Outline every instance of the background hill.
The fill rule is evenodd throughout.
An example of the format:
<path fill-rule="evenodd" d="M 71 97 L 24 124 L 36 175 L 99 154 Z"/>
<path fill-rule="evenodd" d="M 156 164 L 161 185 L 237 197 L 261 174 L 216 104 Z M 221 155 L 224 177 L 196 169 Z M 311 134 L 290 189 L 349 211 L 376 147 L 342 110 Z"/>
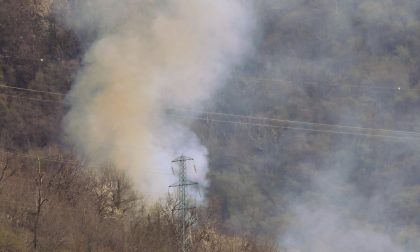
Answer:
<path fill-rule="evenodd" d="M 420 5 L 414 1 L 405 0 L 399 1 L 265 1 L 254 2 L 257 23 L 253 39 L 254 50 L 233 72 L 228 82 L 209 104 L 205 110 L 275 119 L 240 118 L 230 115 L 204 114 L 205 120 L 195 120 L 192 127 L 209 152 L 209 186 L 206 192 L 208 207 L 196 211 L 200 221 L 194 228 L 191 245 L 192 251 L 269 251 L 278 245 L 280 251 L 351 251 L 415 251 L 419 249 L 420 222 L 420 133 L 419 115 L 420 91 Z M 171 200 L 149 206 L 146 195 L 136 195 L 127 176 L 111 167 L 89 168 L 77 159 L 62 130 L 62 119 L 69 108 L 62 95 L 69 91 L 82 64 L 82 54 L 89 45 L 89 34 L 82 38 L 68 29 L 56 18 L 47 1 L 13 1 L 1 0 L 0 7 L 0 247 L 5 251 L 23 251 L 36 247 L 41 251 L 173 251 L 177 241 L 177 219 L 170 210 Z M 26 89 L 47 91 L 41 93 Z"/>

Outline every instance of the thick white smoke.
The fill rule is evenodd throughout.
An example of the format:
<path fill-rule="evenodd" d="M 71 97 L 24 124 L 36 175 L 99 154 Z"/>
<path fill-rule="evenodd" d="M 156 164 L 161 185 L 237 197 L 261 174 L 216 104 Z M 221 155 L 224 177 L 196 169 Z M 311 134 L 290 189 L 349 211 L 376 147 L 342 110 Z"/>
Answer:
<path fill-rule="evenodd" d="M 83 154 L 93 162 L 101 163 L 110 162 L 120 169 L 126 170 L 141 192 L 152 193 L 155 198 L 167 192 L 167 186 L 175 181 L 170 168 L 171 160 L 182 153 L 195 159 L 198 171 L 194 179 L 204 183 L 207 168 L 206 149 L 188 128 L 188 122 L 183 119 L 172 119 L 164 112 L 172 108 L 195 108 L 210 98 L 216 89 L 222 85 L 231 67 L 241 59 L 247 49 L 247 35 L 250 30 L 250 18 L 247 8 L 240 0 L 201 0 L 197 1 L 183 0 L 152 1 L 144 0 L 87 0 L 73 2 L 70 7 L 70 13 L 66 18 L 68 25 L 80 34 L 96 38 L 89 48 L 84 58 L 84 65 L 68 98 L 71 104 L 71 108 L 65 119 L 66 132 L 71 140 Z"/>

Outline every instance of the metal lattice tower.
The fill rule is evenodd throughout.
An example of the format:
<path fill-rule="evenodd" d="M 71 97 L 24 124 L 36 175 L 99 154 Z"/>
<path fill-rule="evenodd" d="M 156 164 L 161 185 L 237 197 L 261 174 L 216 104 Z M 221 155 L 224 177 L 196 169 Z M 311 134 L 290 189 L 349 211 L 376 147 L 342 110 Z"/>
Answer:
<path fill-rule="evenodd" d="M 173 211 L 179 211 L 179 215 L 181 223 L 180 226 L 181 226 L 180 251 L 182 252 L 186 252 L 186 246 L 187 236 L 186 232 L 187 224 L 186 226 L 187 211 L 194 208 L 193 206 L 189 206 L 188 202 L 187 191 L 187 187 L 197 185 L 199 183 L 188 180 L 186 172 L 187 170 L 187 162 L 189 161 L 193 162 L 195 160 L 192 158 L 182 155 L 176 159 L 171 162 L 178 164 L 177 176 L 178 174 L 178 183 L 168 186 L 170 187 L 177 188 L 177 192 L 176 196 L 177 198 L 175 208 L 174 206 Z M 173 170 L 173 171 L 175 175 L 175 171 Z"/>

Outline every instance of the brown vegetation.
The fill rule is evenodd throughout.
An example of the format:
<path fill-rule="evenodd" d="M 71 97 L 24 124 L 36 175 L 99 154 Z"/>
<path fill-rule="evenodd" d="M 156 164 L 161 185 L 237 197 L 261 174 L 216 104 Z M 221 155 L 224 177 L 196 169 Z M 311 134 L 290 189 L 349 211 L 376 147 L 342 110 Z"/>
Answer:
<path fill-rule="evenodd" d="M 141 194 L 137 193 L 124 173 L 111 167 L 89 168 L 78 162 L 67 146 L 63 146 L 60 123 L 65 110 L 62 96 L 45 93 L 30 93 L 17 89 L 0 88 L 0 251 L 177 251 L 179 244 L 179 216 L 172 210 L 174 201 L 168 194 L 168 199 L 153 204 L 145 200 Z M 44 1 L 14 1 L 1 0 L 0 5 L 0 85 L 64 93 L 68 91 L 80 64 L 80 45 L 75 35 L 58 23 Z M 188 247 L 190 251 L 267 251 L 267 245 L 247 238 L 233 235 L 221 234 L 218 229 L 218 216 L 209 217 L 210 210 L 203 207 L 196 210 L 193 216 L 200 215 L 200 218 L 193 218 L 190 223 Z"/>

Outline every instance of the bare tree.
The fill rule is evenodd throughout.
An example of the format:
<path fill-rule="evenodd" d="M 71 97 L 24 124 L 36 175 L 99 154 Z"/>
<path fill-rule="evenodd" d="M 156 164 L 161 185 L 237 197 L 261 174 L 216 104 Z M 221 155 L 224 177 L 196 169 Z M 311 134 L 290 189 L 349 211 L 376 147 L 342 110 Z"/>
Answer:
<path fill-rule="evenodd" d="M 48 200 L 45 196 L 43 192 L 43 179 L 44 175 L 41 169 L 41 161 L 38 155 L 38 160 L 37 158 L 38 164 L 37 175 L 35 183 L 36 185 L 37 198 L 36 199 L 36 208 L 34 224 L 33 229 L 33 247 L 36 251 L 37 249 L 38 233 L 39 221 L 41 213 L 42 208 L 44 205 Z"/>
<path fill-rule="evenodd" d="M 8 178 L 12 176 L 16 173 L 17 169 L 16 166 L 12 166 L 11 163 L 11 159 L 10 154 L 6 153 L 4 155 L 0 156 L 0 185 Z"/>
<path fill-rule="evenodd" d="M 131 184 L 129 180 L 123 172 L 112 167 L 108 166 L 102 169 L 92 189 L 96 196 L 97 202 L 97 206 L 98 214 L 103 217 L 120 216 L 124 215 L 127 211 L 134 207 L 135 203 L 138 199 L 138 198 L 132 188 Z"/>

